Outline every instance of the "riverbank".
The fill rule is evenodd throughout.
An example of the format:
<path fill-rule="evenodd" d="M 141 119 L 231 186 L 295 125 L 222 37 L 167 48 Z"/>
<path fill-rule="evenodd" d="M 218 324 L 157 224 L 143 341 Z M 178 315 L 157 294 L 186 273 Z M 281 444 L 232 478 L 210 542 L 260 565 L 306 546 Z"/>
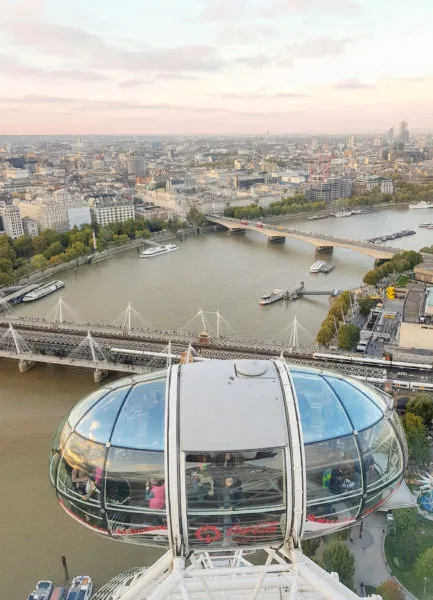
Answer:
<path fill-rule="evenodd" d="M 267 217 L 262 218 L 262 222 L 280 222 L 290 220 L 307 219 L 312 216 L 311 212 L 301 212 Z M 403 203 L 377 204 L 369 206 L 353 207 L 355 209 L 371 209 L 371 212 L 387 209 L 398 208 L 408 208 L 409 202 Z M 336 208 L 332 209 L 327 209 L 315 212 L 313 216 L 326 216 L 330 217 L 335 214 Z"/>
<path fill-rule="evenodd" d="M 181 231 L 181 235 L 169 231 L 161 232 L 156 232 L 149 238 L 142 238 L 130 241 L 119 246 L 114 246 L 102 251 L 84 255 L 71 261 L 54 266 L 46 267 L 16 280 L 4 287 L 9 287 L 12 285 L 24 285 L 32 283 L 37 283 L 45 279 L 50 278 L 64 271 L 77 268 L 82 265 L 89 264 L 96 264 L 105 261 L 126 251 L 144 246 L 150 243 L 161 243 L 170 241 L 174 239 L 181 239 L 193 235 L 197 235 L 197 229 L 190 227 Z M 215 227 L 208 227 L 200 229 L 200 233 L 205 233 L 208 231 L 213 231 Z M 0 288 L 0 297 L 1 293 L 2 288 Z"/>

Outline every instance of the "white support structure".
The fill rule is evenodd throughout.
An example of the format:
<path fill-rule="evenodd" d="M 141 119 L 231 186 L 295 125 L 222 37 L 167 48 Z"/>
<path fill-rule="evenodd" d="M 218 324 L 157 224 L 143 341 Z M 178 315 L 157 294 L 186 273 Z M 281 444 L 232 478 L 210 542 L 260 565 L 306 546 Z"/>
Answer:
<path fill-rule="evenodd" d="M 171 551 L 166 552 L 155 564 L 132 577 L 126 573 L 115 590 L 108 583 L 106 592 L 102 587 L 92 600 L 281 600 L 359 600 L 358 596 L 339 582 L 337 574 L 327 572 L 297 550 L 279 549 L 268 547 L 261 550 L 266 554 L 262 564 L 254 564 L 245 557 L 252 553 L 239 550 L 223 554 L 203 552 L 194 552 L 186 562 L 184 558 L 174 556 Z M 380 596 L 372 596 L 373 600 L 380 600 Z"/>

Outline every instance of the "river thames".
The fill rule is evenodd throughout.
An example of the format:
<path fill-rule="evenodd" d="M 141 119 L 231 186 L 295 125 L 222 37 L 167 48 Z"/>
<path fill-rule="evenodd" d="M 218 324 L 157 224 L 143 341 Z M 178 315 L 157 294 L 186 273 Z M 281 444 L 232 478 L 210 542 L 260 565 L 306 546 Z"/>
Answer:
<path fill-rule="evenodd" d="M 260 308 L 258 302 L 261 295 L 275 288 L 294 289 L 304 280 L 306 289 L 325 290 L 354 288 L 359 286 L 366 271 L 373 267 L 373 259 L 350 250 L 336 249 L 330 259 L 337 267 L 329 274 L 310 274 L 308 268 L 315 260 L 314 249 L 310 244 L 288 239 L 285 244 L 267 245 L 265 237 L 253 232 L 240 236 L 229 236 L 224 231 L 188 238 L 180 244 L 180 251 L 149 259 L 140 259 L 136 250 L 129 250 L 105 262 L 66 271 L 60 275 L 66 284 L 61 293 L 64 300 L 79 316 L 82 321 L 112 323 L 122 312 L 130 301 L 148 327 L 160 329 L 180 329 L 201 309 L 208 312 L 211 325 L 215 328 L 214 312 L 218 310 L 231 327 L 223 325 L 223 334 L 270 341 L 287 339 L 288 327 L 295 315 L 313 339 L 329 307 L 328 296 L 304 298 L 292 303 L 283 302 Z M 49 578 L 60 584 L 64 578 L 60 560 L 62 555 L 67 557 L 70 575 L 90 574 L 98 586 L 125 568 L 150 563 L 157 555 L 156 550 L 126 545 L 103 539 L 81 527 L 63 513 L 50 486 L 47 469 L 51 438 L 62 416 L 84 395 L 96 388 L 91 371 L 43 365 L 21 375 L 15 362 L 0 360 L 0 473 L 2 482 L 0 534 L 1 598 L 25 598 L 38 579 Z M 399 248 L 416 249 L 433 243 L 433 230 L 418 229 L 419 223 L 433 219 L 433 210 L 388 209 L 348 218 L 333 218 L 317 221 L 287 221 L 287 225 L 304 231 L 321 232 L 360 240 L 409 228 L 417 234 L 388 243 Z M 57 293 L 36 302 L 16 307 L 17 313 L 47 318 L 58 299 Z M 196 318 L 187 329 L 201 329 L 200 321 Z"/>

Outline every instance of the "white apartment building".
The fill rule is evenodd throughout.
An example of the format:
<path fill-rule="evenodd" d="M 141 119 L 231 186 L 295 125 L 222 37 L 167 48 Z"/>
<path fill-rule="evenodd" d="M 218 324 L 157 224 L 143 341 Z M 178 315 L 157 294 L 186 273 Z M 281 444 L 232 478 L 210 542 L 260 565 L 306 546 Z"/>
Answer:
<path fill-rule="evenodd" d="M 382 193 L 387 194 L 393 194 L 394 192 L 394 183 L 392 179 L 384 179 L 381 181 L 380 188 Z"/>
<path fill-rule="evenodd" d="M 11 205 L 0 206 L 0 215 L 2 216 L 3 226 L 5 233 L 13 239 L 16 239 L 24 235 L 24 231 L 20 213 L 18 207 Z"/>
<path fill-rule="evenodd" d="M 14 201 L 19 208 L 23 217 L 28 217 L 36 221 L 40 230 L 52 229 L 58 232 L 64 232 L 68 230 L 69 226 L 67 210 L 63 204 L 52 199 L 38 198 L 35 202 L 18 201 Z"/>
<path fill-rule="evenodd" d="M 91 212 L 98 225 L 103 226 L 113 222 L 124 222 L 130 219 L 135 219 L 135 208 L 133 204 L 114 204 L 96 205 L 91 208 Z"/>
<path fill-rule="evenodd" d="M 4 170 L 4 175 L 5 179 L 10 180 L 19 180 L 28 179 L 29 177 L 29 171 L 25 169 L 18 169 L 11 167 Z"/>
<path fill-rule="evenodd" d="M 22 220 L 23 227 L 24 231 L 25 234 L 31 236 L 29 237 L 34 237 L 38 236 L 39 232 L 38 224 L 37 221 L 28 217 L 24 217 Z"/>

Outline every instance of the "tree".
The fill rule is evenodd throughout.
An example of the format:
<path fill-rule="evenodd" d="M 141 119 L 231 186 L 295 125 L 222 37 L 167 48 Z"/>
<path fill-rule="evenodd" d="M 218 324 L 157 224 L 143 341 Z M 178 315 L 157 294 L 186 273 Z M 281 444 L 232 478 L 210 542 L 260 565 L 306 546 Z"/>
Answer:
<path fill-rule="evenodd" d="M 32 239 L 29 235 L 25 235 L 16 239 L 13 243 L 13 247 L 18 258 L 19 257 L 31 257 L 33 250 L 33 244 Z"/>
<path fill-rule="evenodd" d="M 383 600 L 405 600 L 405 596 L 400 585 L 394 579 L 390 579 L 383 582 L 377 589 L 377 594 L 381 596 Z"/>
<path fill-rule="evenodd" d="M 0 273 L 0 287 L 3 286 L 7 285 L 11 282 L 10 277 L 7 273 L 1 272 Z"/>
<path fill-rule="evenodd" d="M 342 324 L 339 329 L 337 336 L 337 340 L 339 347 L 343 349 L 350 350 L 354 348 L 358 343 L 360 339 L 360 329 L 356 325 L 350 324 Z"/>
<path fill-rule="evenodd" d="M 11 273 L 13 267 L 12 262 L 8 259 L 4 258 L 0 258 L 0 272 L 9 273 Z"/>
<path fill-rule="evenodd" d="M 317 550 L 322 542 L 322 538 L 318 537 L 319 538 L 315 538 L 307 539 L 302 541 L 302 550 L 304 554 L 308 557 L 312 559 L 315 555 Z"/>
<path fill-rule="evenodd" d="M 33 269 L 37 270 L 45 268 L 48 262 L 46 258 L 41 254 L 37 254 L 31 258 L 30 264 Z"/>
<path fill-rule="evenodd" d="M 424 394 L 418 394 L 410 399 L 407 405 L 407 411 L 415 415 L 419 416 L 422 420 L 424 425 L 428 428 L 432 422 L 433 416 L 433 400 L 430 395 Z"/>
<path fill-rule="evenodd" d="M 416 415 L 411 412 L 406 412 L 403 418 L 403 425 L 405 430 L 407 442 L 408 444 L 409 458 L 419 465 L 423 465 L 429 459 L 429 447 L 427 437 L 427 432 L 421 417 Z"/>
<path fill-rule="evenodd" d="M 322 326 L 318 333 L 316 338 L 318 343 L 321 345 L 325 346 L 329 345 L 332 340 L 334 333 L 334 328 L 328 327 L 330 326 L 324 325 L 326 326 Z"/>
<path fill-rule="evenodd" d="M 198 227 L 203 227 L 206 223 L 206 219 L 203 213 L 200 212 L 197 208 L 193 207 L 192 207 L 188 213 L 187 217 L 187 221 L 192 224 Z"/>
<path fill-rule="evenodd" d="M 416 562 L 416 573 L 418 577 L 422 580 L 425 578 L 432 580 L 433 574 L 433 547 L 429 547 L 421 553 Z"/>
<path fill-rule="evenodd" d="M 419 548 L 419 538 L 413 533 L 416 531 L 418 524 L 418 513 L 416 508 L 410 508 L 408 509 L 399 509 L 393 511 L 395 526 L 395 552 L 398 558 L 406 565 L 412 564 L 415 560 L 418 554 Z"/>
<path fill-rule="evenodd" d="M 375 300 L 371 298 L 360 298 L 358 302 L 360 310 L 360 314 L 365 316 L 368 315 L 375 304 Z"/>
<path fill-rule="evenodd" d="M 364 275 L 363 282 L 368 285 L 375 285 L 379 282 L 379 277 L 375 270 L 370 270 Z"/>
<path fill-rule="evenodd" d="M 354 560 L 353 555 L 347 546 L 343 541 L 333 541 L 325 546 L 323 553 L 323 558 L 322 565 L 325 570 L 329 572 L 337 572 L 342 583 L 353 590 Z"/>

